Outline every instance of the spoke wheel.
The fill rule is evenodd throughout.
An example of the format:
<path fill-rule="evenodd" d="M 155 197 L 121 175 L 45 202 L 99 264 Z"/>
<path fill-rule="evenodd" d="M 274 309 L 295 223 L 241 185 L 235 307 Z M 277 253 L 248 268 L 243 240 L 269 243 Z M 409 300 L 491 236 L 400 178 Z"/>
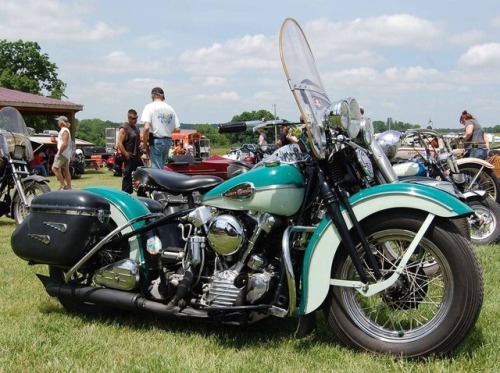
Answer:
<path fill-rule="evenodd" d="M 474 210 L 475 214 L 468 218 L 470 226 L 471 237 L 471 241 L 473 244 L 484 245 L 494 244 L 500 239 L 500 205 L 490 198 L 482 198 L 480 199 L 468 201 L 468 205 Z"/>
<path fill-rule="evenodd" d="M 21 224 L 29 213 L 29 205 L 31 205 L 31 201 L 37 196 L 51 191 L 50 187 L 44 182 L 34 182 L 27 187 L 24 191 L 26 198 L 27 198 L 28 206 L 24 205 L 18 195 L 15 199 L 13 203 L 13 217 L 17 225 Z"/>
<path fill-rule="evenodd" d="M 466 181 L 466 191 L 482 190 L 487 192 L 490 197 L 498 203 L 500 203 L 500 182 L 498 178 L 492 169 L 481 167 L 480 165 L 472 164 L 463 164 L 459 166 L 459 171 L 465 175 Z"/>
<path fill-rule="evenodd" d="M 469 243 L 449 220 L 437 220 L 423 238 L 395 283 L 386 290 L 369 297 L 350 287 L 332 286 L 328 305 L 325 309 L 329 324 L 342 341 L 353 348 L 413 357 L 447 353 L 462 341 L 475 324 L 481 308 L 483 293 L 482 281 L 478 261 Z M 395 272 L 399 262 L 415 236 L 422 220 L 407 213 L 380 216 L 370 220 L 365 229 L 369 243 L 385 279 Z M 333 264 L 332 277 L 344 280 L 360 280 L 350 257 L 346 253 L 338 255 Z M 361 245 L 358 243 L 358 251 L 363 258 Z M 377 281 L 371 276 L 372 285 Z"/>

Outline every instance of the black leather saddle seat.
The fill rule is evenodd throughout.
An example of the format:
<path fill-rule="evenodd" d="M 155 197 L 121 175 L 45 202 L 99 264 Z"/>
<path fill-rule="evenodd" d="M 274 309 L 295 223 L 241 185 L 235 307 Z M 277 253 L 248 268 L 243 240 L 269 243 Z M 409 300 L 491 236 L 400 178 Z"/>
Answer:
<path fill-rule="evenodd" d="M 218 185 L 223 182 L 222 178 L 215 176 L 189 176 L 171 171 L 167 171 L 154 168 L 138 167 L 136 171 L 135 179 L 148 175 L 149 183 L 154 182 L 153 189 L 166 192 L 173 194 L 178 194 L 189 193 L 197 191 L 202 192 L 210 189 Z"/>

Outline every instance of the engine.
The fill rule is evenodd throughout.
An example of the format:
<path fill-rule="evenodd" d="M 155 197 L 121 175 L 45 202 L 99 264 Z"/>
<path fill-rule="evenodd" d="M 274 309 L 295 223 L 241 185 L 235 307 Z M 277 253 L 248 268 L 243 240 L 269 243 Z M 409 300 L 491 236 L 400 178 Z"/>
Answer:
<path fill-rule="evenodd" d="M 188 216 L 185 224 L 180 225 L 181 235 L 185 243 L 184 247 L 167 247 L 162 250 L 160 256 L 161 276 L 151 285 L 151 294 L 156 298 L 167 300 L 175 296 L 181 286 L 186 286 L 186 277 L 192 277 L 190 302 L 201 307 L 228 307 L 257 304 L 267 299 L 278 276 L 277 270 L 278 266 L 277 259 L 269 260 L 271 252 L 281 248 L 281 235 L 277 233 L 275 241 L 271 240 L 273 227 L 277 226 L 274 216 L 265 213 L 249 214 L 229 213 L 206 207 L 199 207 Z M 272 258 L 277 258 L 279 254 L 275 254 Z"/>
<path fill-rule="evenodd" d="M 145 238 L 147 250 L 145 260 L 150 271 L 146 274 L 141 271 L 139 262 L 128 258 L 103 266 L 94 273 L 93 280 L 97 285 L 127 291 L 138 290 L 141 276 L 152 276 L 148 290 L 151 299 L 182 308 L 190 305 L 196 308 L 226 308 L 270 303 L 274 297 L 274 291 L 278 278 L 279 261 L 282 235 L 285 225 L 275 217 L 266 213 L 246 213 L 220 210 L 203 206 L 197 208 L 184 218 L 180 224 L 170 224 L 152 232 Z"/>

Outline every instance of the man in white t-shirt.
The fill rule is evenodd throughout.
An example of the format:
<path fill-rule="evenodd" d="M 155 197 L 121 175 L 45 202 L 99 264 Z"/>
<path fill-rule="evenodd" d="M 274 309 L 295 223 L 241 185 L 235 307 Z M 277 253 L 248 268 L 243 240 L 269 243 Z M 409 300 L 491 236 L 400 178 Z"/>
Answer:
<path fill-rule="evenodd" d="M 173 108 L 165 102 L 164 91 L 159 87 L 154 87 L 151 92 L 152 103 L 145 105 L 141 118 L 144 124 L 144 141 L 146 152 L 149 153 L 152 167 L 162 169 L 165 165 L 172 142 L 171 133 L 180 132 L 180 123 L 177 115 Z"/>

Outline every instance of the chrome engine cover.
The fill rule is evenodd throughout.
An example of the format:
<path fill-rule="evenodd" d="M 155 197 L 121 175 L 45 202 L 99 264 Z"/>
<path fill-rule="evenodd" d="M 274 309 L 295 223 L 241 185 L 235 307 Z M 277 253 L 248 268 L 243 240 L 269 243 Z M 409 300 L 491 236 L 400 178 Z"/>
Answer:
<path fill-rule="evenodd" d="M 139 280 L 139 263 L 130 259 L 125 259 L 104 267 L 96 271 L 92 280 L 97 284 L 109 288 L 128 291 L 132 290 L 137 287 Z"/>
<path fill-rule="evenodd" d="M 214 251 L 221 255 L 226 256 L 231 255 L 237 252 L 246 240 L 245 230 L 239 220 L 231 215 L 220 215 L 213 220 L 209 225 L 207 237 L 209 244 Z"/>
<path fill-rule="evenodd" d="M 233 284 L 238 274 L 236 271 L 230 270 L 219 272 L 213 276 L 208 288 L 207 303 L 213 307 L 229 307 L 234 306 L 240 297 L 242 290 L 238 288 Z"/>

